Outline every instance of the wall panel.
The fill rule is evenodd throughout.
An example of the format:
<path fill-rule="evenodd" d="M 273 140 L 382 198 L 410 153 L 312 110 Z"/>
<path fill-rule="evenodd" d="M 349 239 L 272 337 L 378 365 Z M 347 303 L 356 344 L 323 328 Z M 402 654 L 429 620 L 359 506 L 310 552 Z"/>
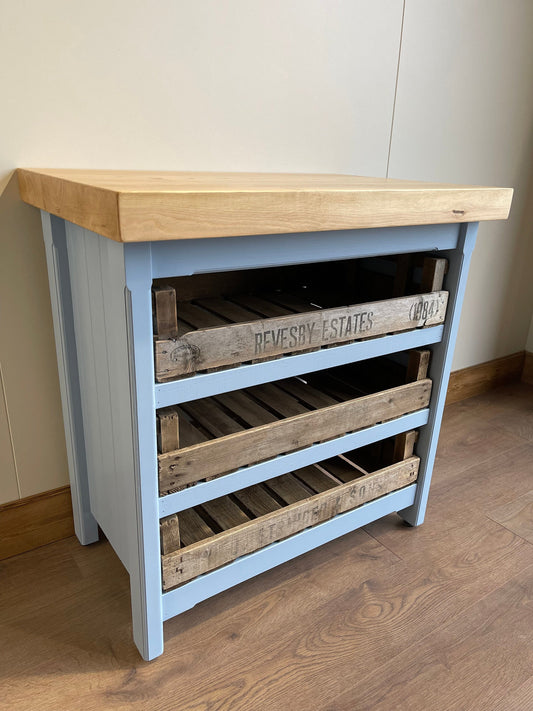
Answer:
<path fill-rule="evenodd" d="M 533 281 L 529 275 L 533 261 L 532 221 L 524 215 L 533 156 L 533 3 L 529 0 L 448 0 L 444 4 L 422 0 L 406 0 L 400 67 L 389 173 L 390 177 L 404 177 L 450 182 L 515 186 L 515 195 L 510 221 L 482 225 L 473 259 L 461 322 L 453 368 L 458 369 L 522 350 L 525 346 L 533 304 Z"/>

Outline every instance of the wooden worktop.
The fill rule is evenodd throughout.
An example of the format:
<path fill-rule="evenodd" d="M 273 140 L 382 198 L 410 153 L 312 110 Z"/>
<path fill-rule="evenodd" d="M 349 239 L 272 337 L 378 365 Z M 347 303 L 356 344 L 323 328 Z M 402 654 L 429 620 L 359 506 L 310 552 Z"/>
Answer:
<path fill-rule="evenodd" d="M 117 241 L 130 242 L 315 231 L 477 221 L 508 218 L 513 189 L 504 188 L 440 184 L 346 175 L 315 174 L 220 173 L 56 169 L 18 169 L 21 196 L 25 202 Z"/>

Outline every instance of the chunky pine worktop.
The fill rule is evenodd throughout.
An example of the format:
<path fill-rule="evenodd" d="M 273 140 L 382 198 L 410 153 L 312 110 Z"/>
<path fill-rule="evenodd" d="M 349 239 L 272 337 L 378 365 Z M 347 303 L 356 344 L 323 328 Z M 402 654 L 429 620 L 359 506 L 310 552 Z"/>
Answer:
<path fill-rule="evenodd" d="M 119 242 L 136 242 L 262 234 L 268 234 L 480 221 L 508 218 L 513 190 L 506 188 L 454 185 L 346 175 L 316 174 L 216 173 L 54 169 L 18 169 L 21 196 L 25 202 Z"/>

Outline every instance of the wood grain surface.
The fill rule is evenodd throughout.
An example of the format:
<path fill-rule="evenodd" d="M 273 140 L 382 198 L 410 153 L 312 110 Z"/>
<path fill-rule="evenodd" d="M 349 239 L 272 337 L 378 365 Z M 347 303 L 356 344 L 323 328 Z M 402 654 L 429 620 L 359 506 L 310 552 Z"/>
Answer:
<path fill-rule="evenodd" d="M 527 711 L 533 701 L 533 544 L 517 533 L 522 505 L 500 511 L 503 524 L 490 518 L 497 506 L 525 500 L 532 487 L 533 444 L 530 439 L 504 428 L 506 415 L 521 413 L 529 421 L 533 387 L 514 385 L 447 407 L 426 522 L 416 529 L 405 526 L 394 514 L 238 586 L 165 623 L 165 653 L 149 664 L 141 660 L 131 638 L 128 576 L 107 542 L 81 547 L 73 537 L 0 562 L 0 671 L 2 683 L 1 708 L 82 711 L 286 711 L 348 711 L 405 709 L 419 711 Z M 445 457 L 456 449 L 458 453 L 448 467 Z"/>
<path fill-rule="evenodd" d="M 524 383 L 531 385 L 533 385 L 533 353 L 526 351 L 524 359 L 524 363 L 521 378 Z"/>
<path fill-rule="evenodd" d="M 112 239 L 125 242 L 300 232 L 426 224 L 455 223 L 508 218 L 513 189 L 506 188 L 454 185 L 348 175 L 314 174 L 204 173 L 59 169 L 18 169 L 21 198 L 26 202 Z"/>
<path fill-rule="evenodd" d="M 178 551 L 175 539 L 167 543 L 162 560 L 163 589 L 168 590 L 199 575 L 307 528 L 325 521 L 374 499 L 413 483 L 418 475 L 419 458 L 414 457 L 312 496 L 302 488 L 300 499 L 279 510 L 273 511 L 254 521 L 227 518 L 216 521 L 224 530 L 214 538 L 199 542 Z M 209 506 L 211 502 L 202 505 L 209 515 L 214 515 Z M 228 497 L 223 497 L 227 504 L 232 503 Z M 282 492 L 277 492 L 286 499 Z M 287 476 L 278 478 L 284 480 Z"/>
<path fill-rule="evenodd" d="M 0 560 L 75 534 L 74 533 L 70 487 L 66 486 L 60 488 L 18 500 L 0 506 Z"/>
<path fill-rule="evenodd" d="M 296 314 L 274 314 L 272 318 L 238 323 L 207 324 L 198 330 L 192 330 L 173 340 L 156 340 L 155 345 L 155 363 L 156 379 L 162 381 L 208 368 L 245 362 L 261 356 L 273 356 L 352 341 L 356 339 L 369 338 L 444 323 L 448 299 L 448 292 L 438 291 L 419 295 Z M 186 321 L 190 321 L 185 312 L 185 305 L 179 305 L 178 315 Z"/>
<path fill-rule="evenodd" d="M 473 397 L 505 384 L 520 380 L 523 375 L 525 356 L 523 351 L 452 372 L 450 378 L 447 394 L 446 403 L 449 404 Z"/>
<path fill-rule="evenodd" d="M 159 487 L 161 496 L 178 486 L 225 473 L 246 465 L 266 460 L 275 456 L 384 421 L 427 407 L 431 393 L 432 380 L 426 379 L 326 407 L 322 409 L 295 415 L 275 422 L 245 430 L 228 417 L 217 431 L 218 438 L 185 448 L 158 455 L 159 469 Z M 203 400 L 198 413 L 191 404 L 186 405 L 188 411 L 209 418 Z M 228 429 L 222 429 L 227 423 Z"/>

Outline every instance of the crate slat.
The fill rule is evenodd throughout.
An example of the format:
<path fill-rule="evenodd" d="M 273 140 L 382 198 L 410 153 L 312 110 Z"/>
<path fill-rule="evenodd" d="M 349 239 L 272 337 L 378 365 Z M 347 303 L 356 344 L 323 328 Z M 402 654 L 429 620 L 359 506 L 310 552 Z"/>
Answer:
<path fill-rule="evenodd" d="M 308 412 L 311 408 L 303 404 L 276 384 L 267 383 L 267 384 L 256 386 L 249 389 L 249 392 L 256 398 L 275 411 L 281 416 L 286 417 L 294 416 Z"/>
<path fill-rule="evenodd" d="M 341 455 L 321 462 L 321 466 L 331 475 L 335 477 L 339 481 L 343 483 L 347 483 L 359 477 L 368 473 L 359 466 L 352 462 L 347 458 Z"/>
<path fill-rule="evenodd" d="M 205 502 L 196 509 L 205 511 L 210 518 L 224 531 L 249 521 L 250 519 L 238 505 L 228 496 L 224 496 L 217 499 Z"/>
<path fill-rule="evenodd" d="M 183 547 L 187 546 L 215 535 L 215 531 L 206 523 L 194 509 L 188 509 L 177 514 L 181 524 L 181 543 Z"/>
<path fill-rule="evenodd" d="M 214 437 L 222 437 L 242 430 L 245 428 L 231 417 L 218 405 L 214 399 L 206 398 L 200 402 L 198 401 L 192 401 L 179 406 L 178 411 L 184 411 L 195 421 L 208 431 Z"/>
<path fill-rule="evenodd" d="M 310 493 L 292 473 L 282 475 L 269 480 L 265 481 L 265 485 L 286 504 L 291 504 L 308 497 Z"/>
<path fill-rule="evenodd" d="M 318 375 L 312 374 L 308 377 L 308 382 L 314 384 L 320 383 L 320 390 L 327 396 L 331 397 L 337 402 L 344 402 L 350 399 L 369 394 L 371 388 L 366 387 L 365 390 L 353 383 L 354 377 L 352 374 L 350 383 L 342 377 L 342 369 L 337 369 L 338 374 L 334 375 L 327 372 Z M 367 381 L 364 385 L 368 385 Z"/>
<path fill-rule="evenodd" d="M 321 306 L 309 300 L 304 299 L 297 295 L 285 292 L 274 292 L 266 295 L 269 300 L 297 313 L 303 313 L 309 311 L 321 310 Z"/>
<path fill-rule="evenodd" d="M 316 493 L 320 493 L 328 490 L 338 485 L 339 482 L 331 477 L 327 472 L 317 465 L 311 465 L 298 469 L 294 475 Z"/>
<path fill-rule="evenodd" d="M 333 405 L 338 404 L 338 400 L 330 396 L 321 389 L 314 387 L 309 382 L 304 382 L 299 378 L 293 378 L 293 379 L 281 381 L 279 385 L 282 389 L 307 405 L 311 408 L 316 409 Z"/>
<path fill-rule="evenodd" d="M 188 333 L 195 332 L 196 332 L 197 329 L 196 329 L 192 326 L 184 321 L 180 319 L 177 320 L 178 330 L 178 334 L 179 338 L 180 338 Z"/>
<path fill-rule="evenodd" d="M 259 320 L 262 317 L 250 310 L 246 309 L 239 305 L 226 299 L 218 298 L 207 298 L 203 299 L 195 300 L 195 303 L 203 308 L 213 312 L 220 317 L 234 323 L 238 322 Z"/>
<path fill-rule="evenodd" d="M 206 441 L 208 438 L 190 422 L 184 417 L 178 417 L 179 423 L 180 443 L 181 447 L 188 447 Z"/>
<path fill-rule="evenodd" d="M 281 504 L 275 500 L 262 484 L 257 484 L 235 492 L 233 496 L 256 517 L 262 516 L 281 508 Z"/>
<path fill-rule="evenodd" d="M 251 427 L 259 426 L 271 422 L 277 421 L 278 417 L 255 401 L 247 392 L 239 391 L 233 391 L 235 392 L 225 393 L 215 396 L 215 399 L 221 403 L 238 417 L 247 423 Z"/>
<path fill-rule="evenodd" d="M 230 298 L 233 302 L 253 311 L 265 318 L 274 318 L 293 314 L 294 311 L 262 297 L 253 295 L 236 295 Z"/>
<path fill-rule="evenodd" d="M 179 318 L 192 326 L 196 329 L 204 329 L 219 326 L 228 326 L 228 321 L 216 315 L 189 302 L 180 302 L 177 311 Z"/>
<path fill-rule="evenodd" d="M 318 524 L 372 500 L 413 483 L 417 479 L 419 459 L 414 457 L 327 491 L 307 498 L 267 514 L 253 521 L 247 522 L 169 554 L 162 556 L 163 589 L 168 590 L 193 578 L 230 562 L 238 557 L 248 554 L 311 526 Z"/>

